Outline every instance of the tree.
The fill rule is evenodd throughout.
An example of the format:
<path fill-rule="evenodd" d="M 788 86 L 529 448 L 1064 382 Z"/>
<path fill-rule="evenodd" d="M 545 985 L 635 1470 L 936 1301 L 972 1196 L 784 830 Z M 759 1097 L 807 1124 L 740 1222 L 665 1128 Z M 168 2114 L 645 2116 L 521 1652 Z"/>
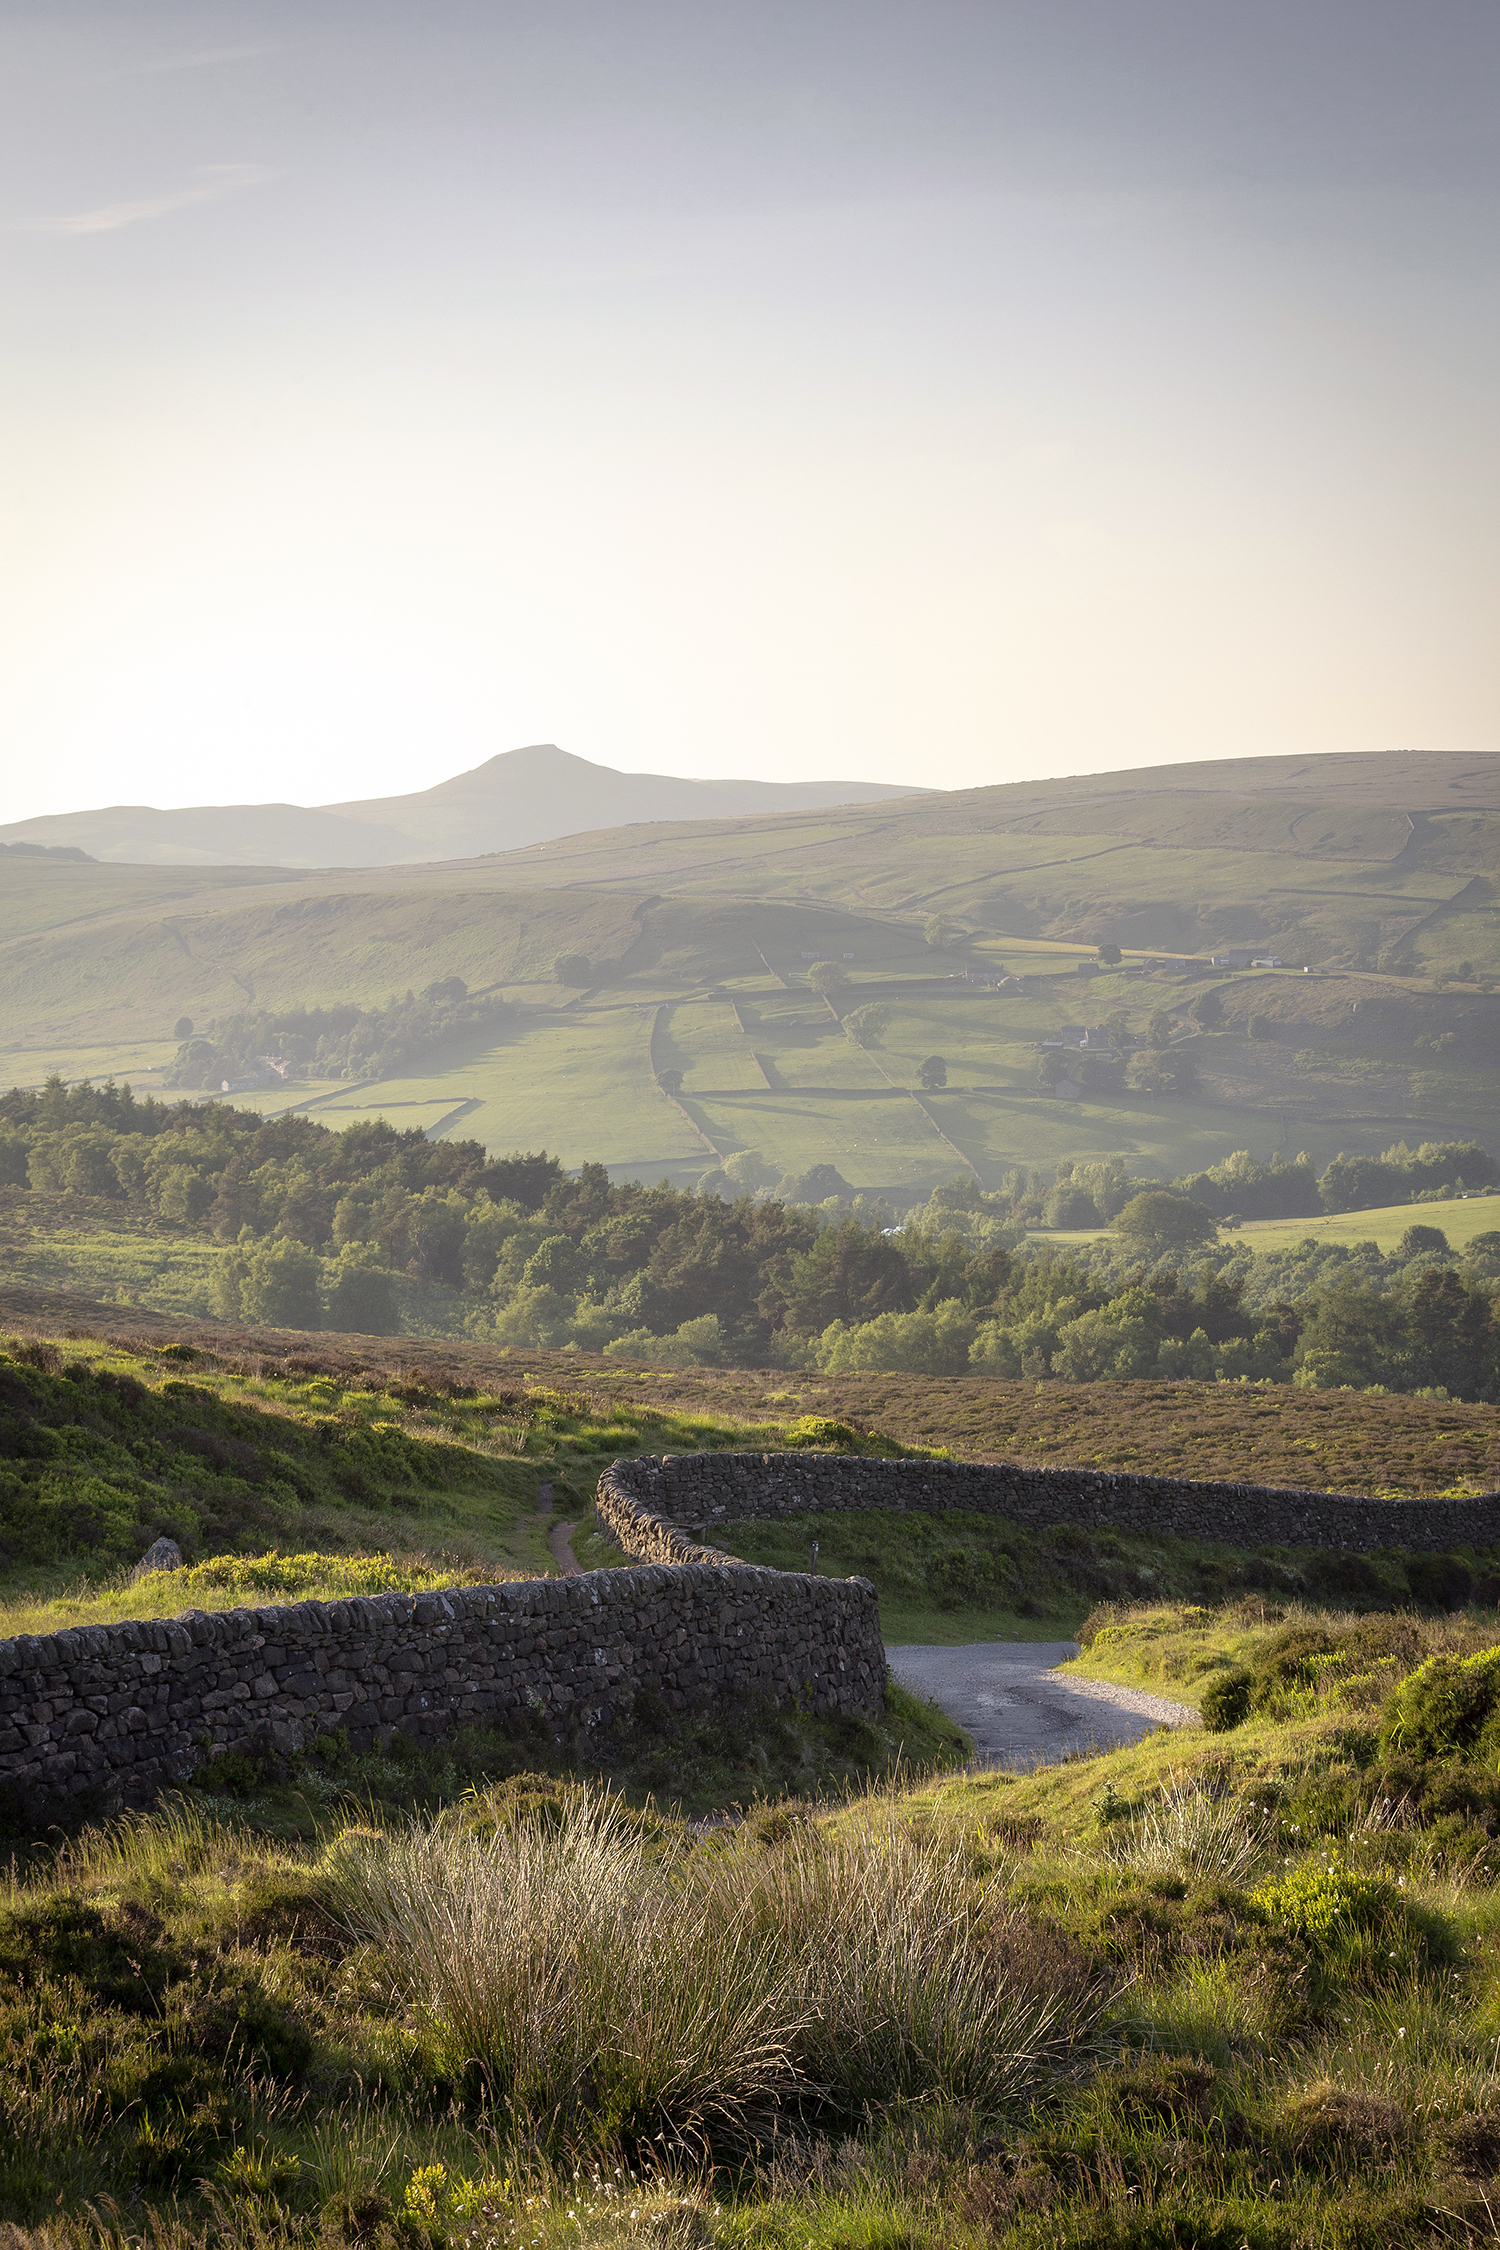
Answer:
<path fill-rule="evenodd" d="M 1084 1187 L 1071 1179 L 1060 1179 L 1049 1194 L 1044 1209 L 1044 1223 L 1049 1227 L 1064 1230 L 1075 1230 L 1096 1227 L 1100 1224 L 1100 1215 L 1092 1197 Z"/>
<path fill-rule="evenodd" d="M 786 1297 L 785 1325 L 800 1334 L 819 1334 L 835 1320 L 858 1324 L 884 1313 L 906 1311 L 916 1294 L 909 1264 L 895 1244 L 851 1221 L 824 1229 L 810 1248 L 795 1258 Z"/>
<path fill-rule="evenodd" d="M 851 981 L 849 972 L 841 962 L 819 961 L 812 964 L 808 971 L 808 981 L 817 992 L 828 997 L 848 987 Z"/>
<path fill-rule="evenodd" d="M 1112 1043 L 1122 1050 L 1126 1042 L 1128 1027 L 1128 1017 L 1125 1009 L 1114 1010 L 1106 1020 L 1105 1029 Z"/>
<path fill-rule="evenodd" d="M 558 955 L 554 962 L 554 976 L 559 983 L 579 987 L 585 986 L 591 981 L 592 969 L 588 956 L 574 951 Z"/>
<path fill-rule="evenodd" d="M 755 1151 L 746 1149 L 736 1152 L 725 1160 L 723 1167 L 725 1175 L 734 1186 L 745 1191 L 769 1184 L 776 1176 Z"/>
<path fill-rule="evenodd" d="M 319 1261 L 313 1252 L 298 1242 L 287 1239 L 256 1243 L 247 1254 L 241 1293 L 241 1316 L 249 1323 L 288 1329 L 311 1330 L 321 1325 L 318 1298 Z"/>
<path fill-rule="evenodd" d="M 1097 951 L 1097 956 L 1100 962 L 1109 965 L 1118 965 L 1123 958 L 1119 945 L 1109 942 L 1099 944 Z"/>
<path fill-rule="evenodd" d="M 1212 1027 L 1222 1022 L 1224 1014 L 1223 1003 L 1217 990 L 1209 989 L 1200 994 L 1191 1004 L 1189 1011 L 1199 1024 L 1205 1027 Z"/>
<path fill-rule="evenodd" d="M 926 1058 L 920 1063 L 918 1071 L 919 1084 L 926 1090 L 935 1090 L 945 1087 L 947 1082 L 947 1064 L 942 1056 L 934 1054 Z"/>
<path fill-rule="evenodd" d="M 1156 1009 L 1149 1019 L 1147 1036 L 1149 1045 L 1156 1050 L 1164 1049 L 1172 1042 L 1172 1026 L 1170 1017 L 1164 1010 Z"/>
<path fill-rule="evenodd" d="M 891 1011 L 888 1005 L 882 1002 L 869 1002 L 851 1010 L 843 1019 L 843 1030 L 852 1043 L 863 1048 L 878 1045 L 882 1034 L 889 1022 Z"/>
<path fill-rule="evenodd" d="M 943 949 L 950 945 L 957 934 L 952 924 L 940 915 L 935 914 L 926 921 L 923 931 L 924 943 L 936 949 Z"/>
<path fill-rule="evenodd" d="M 1440 1228 L 1427 1224 L 1412 1224 L 1406 1228 L 1397 1246 L 1395 1254 L 1398 1259 L 1406 1259 L 1425 1253 L 1447 1253 L 1450 1247 L 1446 1234 Z"/>
<path fill-rule="evenodd" d="M 341 1255 L 330 1293 L 327 1314 L 328 1325 L 335 1330 L 370 1335 L 391 1335 L 400 1333 L 401 1327 L 392 1274 L 378 1265 L 376 1253 L 362 1246 L 353 1246 Z"/>
<path fill-rule="evenodd" d="M 1157 1058 L 1157 1067 L 1163 1090 L 1181 1099 L 1188 1098 L 1198 1090 L 1198 1068 L 1196 1056 L 1189 1049 L 1171 1049 Z"/>
<path fill-rule="evenodd" d="M 1158 1254 L 1183 1249 L 1213 1240 L 1219 1230 L 1213 1215 L 1188 1198 L 1162 1190 L 1144 1190 L 1131 1198 L 1112 1223 L 1116 1232 Z"/>
<path fill-rule="evenodd" d="M 674 1099 L 680 1095 L 684 1080 L 684 1072 L 680 1069 L 672 1068 L 657 1073 L 657 1083 L 664 1093 Z"/>
<path fill-rule="evenodd" d="M 193 1033 L 193 1023 L 191 1018 L 185 1015 L 178 1018 L 173 1027 L 172 1037 L 180 1043 L 190 1039 Z"/>

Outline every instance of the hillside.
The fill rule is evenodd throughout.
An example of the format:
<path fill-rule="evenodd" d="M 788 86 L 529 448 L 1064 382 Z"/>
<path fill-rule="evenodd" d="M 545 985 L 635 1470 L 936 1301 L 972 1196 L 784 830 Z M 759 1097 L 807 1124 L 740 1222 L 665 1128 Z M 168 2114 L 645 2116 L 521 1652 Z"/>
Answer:
<path fill-rule="evenodd" d="M 100 861 L 167 865 L 350 868 L 466 858 L 478 853 L 514 850 L 575 831 L 582 816 L 611 825 L 769 814 L 920 794 L 912 788 L 837 780 L 782 784 L 747 780 L 705 780 L 618 772 L 544 744 L 498 754 L 477 768 L 421 792 L 314 807 L 280 804 L 219 805 L 172 809 L 127 805 L 35 818 L 0 827 L 0 841 L 81 848 Z"/>
<path fill-rule="evenodd" d="M 1319 962 L 1475 960 L 1499 968 L 1491 872 L 1500 862 L 1500 755 L 1348 755 L 1227 761 L 949 792 L 908 805 L 859 807 L 777 823 L 719 822 L 569 837 L 507 863 L 507 879 L 548 885 L 613 883 L 806 899 L 905 915 L 942 911 L 988 932 L 1035 936 L 1111 938 L 1122 945 L 1185 952 L 1244 942 Z"/>
<path fill-rule="evenodd" d="M 71 2250 L 148 2240 L 329 2245 L 663 2244 L 1071 2250 L 1358 2250 L 1491 2240 L 1499 2152 L 1494 2103 L 1497 1662 L 1493 1555 L 1247 1549 L 904 1510 L 730 1526 L 733 1550 L 776 1567 L 858 1570 L 878 1576 L 888 1628 L 1078 1635 L 1072 1680 L 1162 1699 L 1186 1725 L 1026 1771 L 964 1769 L 957 1727 L 894 1686 L 869 1714 L 667 1707 L 644 1693 L 609 1725 L 566 1734 L 545 1706 L 428 1742 L 327 1731 L 296 1751 L 263 1739 L 208 1760 L 165 1804 L 78 1832 L 0 1805 L 13 1856 L 0 1908 L 0 2106 L 28 2127 L 0 2137 L 0 2218 L 11 2237 Z M 105 1524 L 119 1535 L 90 1584 L 16 1586 L 17 1555 L 0 1554 L 5 1624 L 25 1630 L 251 1604 L 269 1641 L 278 1603 L 473 1581 L 542 1537 L 540 1472 L 595 1471 L 603 1450 L 677 1443 L 847 1443 L 825 1420 L 743 1424 L 526 1382 L 458 1387 L 431 1369 L 111 1349 L 75 1336 L 0 1350 L 7 1540 L 51 1533 L 54 1574 Z M 130 1586 L 114 1563 L 165 1521 L 202 1553 L 187 1570 Z M 267 1544 L 306 1528 L 329 1538 L 321 1553 Z"/>
<path fill-rule="evenodd" d="M 992 1188 L 1012 1166 L 1115 1154 L 1167 1177 L 1249 1149 L 1306 1148 L 1320 1167 L 1342 1149 L 1373 1153 L 1402 1138 L 1493 1137 L 1500 963 L 1500 760 L 1396 756 L 1239 761 L 746 818 L 632 825 L 462 863 L 348 871 L 103 865 L 7 855 L 0 860 L 0 1005 L 14 1081 L 123 1075 L 145 1090 L 165 1085 L 183 1016 L 199 1035 L 245 1012 L 366 1007 L 457 976 L 474 996 L 513 1009 L 499 1038 L 462 1037 L 378 1082 L 280 1081 L 243 1096 L 270 1111 L 306 1108 L 341 1124 L 363 1115 L 483 1138 L 493 1150 L 546 1145 L 572 1167 L 591 1159 L 645 1178 L 698 1179 L 740 1154 L 774 1177 L 830 1162 L 855 1188 L 909 1201 L 964 1167 Z M 1094 1071 L 1077 1099 L 1054 1098 L 1038 1076 L 1041 1041 L 1117 1020 L 1130 1050 L 1161 1022 L 1186 1074 Z M 1278 953 L 1286 969 L 1216 975 L 1205 956 L 1236 943 Z M 847 964 L 848 986 L 827 999 L 808 986 L 810 960 Z M 947 1085 L 921 1089 L 919 1064 L 941 1055 Z M 1121 945 L 1122 963 L 1100 972 L 1098 941 Z"/>
<path fill-rule="evenodd" d="M 146 1357 L 187 1347 L 227 1366 L 254 1363 L 266 1377 L 326 1378 L 359 1388 L 366 1374 L 442 1392 L 500 1393 L 535 1383 L 584 1399 L 591 1413 L 630 1409 L 671 1421 L 654 1440 L 614 1446 L 614 1451 L 673 1450 L 733 1441 L 718 1432 L 774 1423 L 782 1430 L 808 1415 L 858 1431 L 878 1430 L 902 1446 L 946 1449 L 962 1459 L 1125 1469 L 1208 1480 L 1251 1476 L 1264 1483 L 1398 1497 L 1500 1489 L 1500 1408 L 1492 1404 L 1234 1384 L 1115 1382 L 1070 1384 L 978 1377 L 795 1373 L 766 1369 L 650 1368 L 588 1353 L 498 1348 L 478 1341 L 296 1333 L 211 1319 L 176 1319 L 135 1306 L 92 1302 L 85 1294 L 0 1282 L 0 1322 L 30 1336 L 104 1340 L 128 1355 Z M 582 1509 L 602 1461 L 561 1445 L 547 1471 Z"/>

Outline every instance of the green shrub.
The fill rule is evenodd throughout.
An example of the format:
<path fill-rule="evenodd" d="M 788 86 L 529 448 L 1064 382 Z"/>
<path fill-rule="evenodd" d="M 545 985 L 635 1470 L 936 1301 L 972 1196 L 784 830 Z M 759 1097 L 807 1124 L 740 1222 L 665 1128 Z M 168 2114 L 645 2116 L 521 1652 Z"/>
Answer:
<path fill-rule="evenodd" d="M 1331 1856 L 1309 1861 L 1252 1892 L 1252 1902 L 1273 1921 L 1296 1934 L 1324 1942 L 1344 1929 L 1369 1927 L 1386 1901 L 1386 1885 L 1351 1869 L 1346 1863 Z"/>
<path fill-rule="evenodd" d="M 790 1449 L 835 1448 L 851 1451 L 860 1450 L 860 1433 L 849 1424 L 823 1417 L 808 1415 L 800 1418 L 788 1426 L 784 1434 L 784 1442 Z"/>
<path fill-rule="evenodd" d="M 1201 1705 L 1203 1724 L 1210 1733 L 1228 1731 L 1240 1725 L 1248 1715 L 1251 1707 L 1252 1674 L 1247 1668 L 1237 1667 L 1215 1675 L 1203 1694 Z"/>
<path fill-rule="evenodd" d="M 1500 1650 L 1498 1646 L 1462 1659 L 1445 1653 L 1431 1658 L 1400 1682 L 1389 1703 L 1381 1738 L 1389 1746 L 1423 1758 L 1438 1758 L 1487 1750 L 1500 1730 L 1495 1717 L 1500 1695 Z"/>

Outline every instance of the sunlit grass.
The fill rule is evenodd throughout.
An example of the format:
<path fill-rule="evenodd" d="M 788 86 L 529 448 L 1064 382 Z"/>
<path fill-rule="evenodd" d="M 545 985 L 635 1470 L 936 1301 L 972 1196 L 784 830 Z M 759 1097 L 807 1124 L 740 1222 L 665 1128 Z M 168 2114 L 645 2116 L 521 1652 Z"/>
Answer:
<path fill-rule="evenodd" d="M 179 1570 L 153 1572 L 133 1581 L 125 1572 L 100 1587 L 82 1581 L 75 1589 L 48 1596 L 24 1596 L 0 1602 L 0 1639 L 54 1633 L 71 1627 L 140 1619 L 166 1619 L 189 1610 L 218 1611 L 310 1600 L 329 1601 L 394 1592 L 414 1593 L 456 1584 L 488 1584 L 521 1578 L 529 1574 L 495 1564 L 465 1564 L 423 1555 L 298 1553 L 286 1554 L 273 1550 L 255 1556 L 221 1555 Z"/>

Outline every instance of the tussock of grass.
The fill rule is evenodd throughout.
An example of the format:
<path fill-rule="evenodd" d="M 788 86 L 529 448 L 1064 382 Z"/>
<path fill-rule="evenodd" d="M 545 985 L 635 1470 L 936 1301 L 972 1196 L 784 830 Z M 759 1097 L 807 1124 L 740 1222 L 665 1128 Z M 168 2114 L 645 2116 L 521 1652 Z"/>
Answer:
<path fill-rule="evenodd" d="M 333 1897 L 353 1932 L 379 1945 L 421 2021 L 439 2069 L 458 2080 L 476 2071 L 514 2128 L 529 2135 L 601 2135 L 633 2147 L 663 2138 L 694 2149 L 755 2141 L 787 2105 L 855 2123 L 872 2108 L 944 2098 L 999 2109 L 1075 2058 L 1097 2005 L 1097 1988 L 989 1885 L 976 1885 L 959 1838 L 919 1835 L 877 1799 L 829 1834 L 804 1821 L 770 1855 L 753 1828 L 713 1852 L 667 1849 L 608 1796 L 565 1800 L 557 1820 L 504 1826 L 485 1837 L 449 1819 L 396 1836 L 349 1835 L 332 1855 Z"/>
<path fill-rule="evenodd" d="M 1249 1808 L 1196 1778 L 1178 1786 L 1173 1786 L 1110 1832 L 1106 1855 L 1119 1865 L 1189 1881 L 1216 1879 L 1244 1888 L 1261 1869 L 1274 1848 L 1276 1827 L 1259 1808 Z"/>

